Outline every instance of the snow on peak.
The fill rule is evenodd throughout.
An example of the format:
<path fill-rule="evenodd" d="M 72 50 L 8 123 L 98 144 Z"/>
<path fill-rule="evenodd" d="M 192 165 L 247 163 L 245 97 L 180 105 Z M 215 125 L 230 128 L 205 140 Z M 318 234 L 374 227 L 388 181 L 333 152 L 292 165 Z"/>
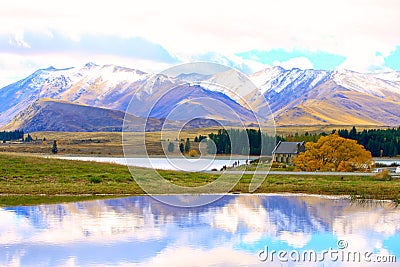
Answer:
<path fill-rule="evenodd" d="M 96 96 L 102 96 L 115 91 L 127 90 L 132 83 L 147 79 L 149 75 L 144 72 L 137 70 L 120 67 L 113 65 L 108 65 L 100 66 L 93 63 L 88 63 L 83 66 L 61 69 L 57 69 L 53 67 L 38 70 L 26 78 L 10 86 L 4 94 L 11 94 L 17 97 L 23 97 L 28 99 L 49 98 L 63 99 L 69 101 L 77 101 L 82 97 L 95 98 Z"/>
<path fill-rule="evenodd" d="M 93 67 L 97 67 L 98 65 L 92 62 L 89 62 L 85 64 L 84 67 L 88 67 L 89 68 Z"/>
<path fill-rule="evenodd" d="M 399 71 L 396 71 L 392 72 L 384 72 L 375 74 L 374 76 L 382 80 L 384 80 L 390 82 L 400 82 L 400 73 Z"/>
<path fill-rule="evenodd" d="M 49 71 L 53 71 L 57 69 L 53 66 L 51 66 L 45 69 L 43 70 Z"/>
<path fill-rule="evenodd" d="M 286 70 L 281 67 L 272 67 L 274 68 L 269 68 L 250 75 L 251 80 L 253 81 L 256 86 L 260 88 L 261 92 L 264 94 L 267 92 L 274 91 L 277 93 L 279 93 L 285 89 L 289 88 L 293 89 L 299 86 L 305 87 L 314 87 L 325 80 L 330 77 L 331 73 L 330 71 L 304 70 L 294 68 L 290 70 Z"/>
<path fill-rule="evenodd" d="M 348 89 L 382 98 L 386 97 L 388 92 L 400 94 L 400 82 L 394 82 L 400 80 L 400 75 L 384 73 L 379 74 L 369 73 L 361 73 L 345 70 L 347 71 L 338 71 L 334 73 L 333 80 L 338 84 Z M 394 81 L 390 81 L 391 78 Z"/>

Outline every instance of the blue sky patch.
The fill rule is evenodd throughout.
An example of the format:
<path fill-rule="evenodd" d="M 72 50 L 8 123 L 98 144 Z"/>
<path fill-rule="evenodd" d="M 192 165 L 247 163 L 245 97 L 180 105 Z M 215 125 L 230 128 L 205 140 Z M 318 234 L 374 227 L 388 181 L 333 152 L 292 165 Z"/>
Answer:
<path fill-rule="evenodd" d="M 400 70 L 400 46 L 397 46 L 395 50 L 387 57 L 385 57 L 384 62 L 385 62 L 385 66 L 390 68 L 394 70 Z"/>

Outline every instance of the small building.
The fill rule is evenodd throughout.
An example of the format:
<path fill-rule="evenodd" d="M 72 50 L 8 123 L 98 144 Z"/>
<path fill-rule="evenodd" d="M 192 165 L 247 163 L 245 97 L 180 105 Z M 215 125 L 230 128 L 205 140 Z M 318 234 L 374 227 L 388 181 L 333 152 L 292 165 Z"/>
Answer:
<path fill-rule="evenodd" d="M 292 163 L 293 158 L 297 157 L 298 154 L 305 151 L 305 147 L 304 142 L 284 142 L 280 141 L 276 146 L 272 152 L 273 156 L 273 161 L 279 162 L 282 163 Z"/>

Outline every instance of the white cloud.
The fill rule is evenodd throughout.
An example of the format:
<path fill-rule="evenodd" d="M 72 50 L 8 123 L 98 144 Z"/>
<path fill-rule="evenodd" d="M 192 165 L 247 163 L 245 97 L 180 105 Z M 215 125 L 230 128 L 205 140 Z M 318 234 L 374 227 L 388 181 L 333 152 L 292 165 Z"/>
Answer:
<path fill-rule="evenodd" d="M 10 45 L 14 45 L 20 47 L 27 48 L 31 48 L 31 47 L 24 39 L 24 33 L 20 31 L 21 32 L 16 32 L 15 35 L 9 38 L 9 43 Z"/>
<path fill-rule="evenodd" d="M 239 70 L 247 74 L 250 74 L 263 69 L 271 66 L 261 63 L 255 60 L 251 59 L 244 59 L 238 56 L 234 55 L 214 53 L 207 53 L 203 54 L 197 55 L 190 57 L 180 57 L 181 62 L 194 62 L 198 61 L 205 62 L 212 62 L 228 66 Z"/>
<path fill-rule="evenodd" d="M 227 55 L 254 49 L 265 50 L 276 48 L 321 51 L 342 55 L 349 59 L 342 65 L 350 69 L 368 69 L 372 61 L 379 59 L 369 57 L 377 52 L 387 56 L 400 42 L 400 36 L 396 31 L 400 26 L 400 18 L 398 14 L 400 2 L 395 0 L 383 1 L 376 0 L 364 1 L 349 1 L 345 0 L 327 1 L 312 0 L 292 1 L 257 0 L 246 3 L 239 1 L 222 1 L 205 0 L 195 7 L 190 3 L 177 0 L 161 1 L 152 0 L 139 2 L 127 0 L 105 1 L 81 0 L 62 1 L 40 0 L 36 1 L 22 0 L 4 2 L 0 11 L 0 34 L 10 34 L 12 40 L 25 47 L 30 45 L 24 41 L 24 32 L 34 31 L 48 34 L 51 30 L 67 36 L 73 40 L 78 41 L 86 34 L 99 35 L 109 35 L 123 37 L 141 37 L 162 46 L 171 53 L 182 58 L 189 58 L 194 55 L 212 52 Z M 301 62 L 297 59 L 292 63 L 303 64 L 305 68 L 311 66 L 305 61 Z M 54 66 L 58 60 L 58 56 L 52 58 Z"/>
<path fill-rule="evenodd" d="M 253 60 L 252 60 L 247 59 L 243 60 L 244 65 L 245 64 L 251 69 L 253 73 L 263 69 L 271 67 L 270 65 L 261 63 L 257 61 Z"/>
<path fill-rule="evenodd" d="M 336 51 L 346 50 L 354 45 L 359 47 L 363 41 L 371 40 L 383 44 L 399 43 L 400 36 L 393 33 L 400 23 L 397 11 L 400 6 L 399 1 L 351 1 L 341 0 L 328 2 L 315 0 L 297 1 L 287 1 L 258 0 L 246 5 L 242 2 L 205 0 L 194 9 L 192 5 L 177 0 L 163 1 L 142 1 L 138 3 L 126 0 L 101 2 L 92 0 L 84 1 L 73 0 L 61 3 L 47 0 L 34 1 L 24 0 L 17 3 L 9 2 L 2 5 L 1 19 L 5 23 L 0 23 L 2 31 L 9 31 L 9 29 L 44 29 L 53 28 L 73 36 L 89 33 L 94 34 L 115 34 L 119 36 L 142 36 L 162 45 L 175 53 L 235 52 L 253 48 L 269 49 L 273 47 L 319 49 L 323 48 Z M 364 42 L 362 46 L 370 46 L 370 42 Z"/>
<path fill-rule="evenodd" d="M 193 266 L 195 263 L 195 266 L 227 266 L 252 265 L 261 264 L 253 254 L 222 247 L 213 248 L 208 250 L 183 247 L 177 247 L 175 248 L 167 248 L 159 252 L 156 257 L 151 258 L 148 262 L 139 264 L 142 266 Z"/>
<path fill-rule="evenodd" d="M 299 232 L 289 232 L 285 231 L 281 233 L 280 232 L 279 239 L 284 241 L 295 248 L 302 248 L 308 244 L 312 237 L 311 234 L 307 234 Z"/>
<path fill-rule="evenodd" d="M 340 70 L 348 69 L 364 73 L 365 72 L 388 71 L 392 71 L 391 69 L 385 66 L 384 58 L 383 55 L 378 55 L 375 53 L 367 53 L 369 52 L 362 53 L 355 51 L 352 55 L 348 57 L 348 58 L 336 68 Z"/>
<path fill-rule="evenodd" d="M 274 64 L 276 66 L 280 66 L 284 68 L 289 70 L 293 68 L 306 69 L 313 69 L 313 64 L 310 60 L 305 57 L 296 57 L 283 62 L 275 61 Z"/>
<path fill-rule="evenodd" d="M 12 54 L 4 53 L 0 53 L 0 88 L 10 84 L 28 76 L 35 70 L 41 67 L 41 57 L 25 57 L 21 55 Z"/>

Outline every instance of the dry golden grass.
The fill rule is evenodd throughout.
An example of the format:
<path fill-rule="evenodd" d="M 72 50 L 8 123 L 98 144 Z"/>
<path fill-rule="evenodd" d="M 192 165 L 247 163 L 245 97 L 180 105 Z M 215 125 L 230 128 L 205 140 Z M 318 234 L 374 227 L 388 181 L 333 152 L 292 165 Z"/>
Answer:
<path fill-rule="evenodd" d="M 390 174 L 389 175 L 389 170 L 387 169 L 383 169 L 382 171 L 377 173 L 374 177 L 379 180 L 391 180 L 392 178 Z"/>
<path fill-rule="evenodd" d="M 30 134 L 34 141 L 30 143 L 18 143 L 4 144 L 0 143 L 0 152 L 33 153 L 50 154 L 54 139 L 57 140 L 58 150 L 58 154 L 75 154 L 88 155 L 111 156 L 124 156 L 122 141 L 123 134 L 120 132 L 35 132 Z M 176 152 L 179 148 L 179 142 L 184 142 L 188 137 L 192 142 L 194 137 L 201 134 L 206 135 L 212 132 L 216 132 L 217 129 L 198 129 L 183 131 L 179 133 L 170 131 L 158 132 L 148 132 L 144 134 L 138 132 L 124 133 L 124 144 L 133 151 L 139 154 L 143 147 L 143 142 L 146 143 L 147 152 L 151 155 L 163 155 L 162 142 L 164 142 L 167 146 L 169 142 L 174 142 Z M 198 150 L 198 144 L 191 142 L 191 147 Z"/>
<path fill-rule="evenodd" d="M 102 155 L 123 155 L 121 143 L 121 133 L 100 133 L 52 132 L 38 132 L 29 134 L 36 140 L 30 143 L 14 144 L 0 144 L 0 151 L 5 152 L 32 153 L 36 153 L 47 154 L 51 153 L 51 149 L 54 140 L 57 140 L 58 150 L 60 154 L 79 154 Z"/>
<path fill-rule="evenodd" d="M 179 132 L 170 131 L 156 132 L 149 132 L 145 133 L 145 140 L 142 133 L 136 132 L 127 133 L 115 132 L 35 132 L 30 134 L 35 141 L 31 143 L 13 144 L 0 144 L 0 152 L 33 153 L 50 154 L 53 142 L 53 140 L 57 140 L 59 154 L 75 154 L 88 155 L 111 156 L 124 156 L 122 144 L 122 135 L 124 137 L 126 148 L 131 149 L 138 154 L 146 154 L 140 152 L 144 142 L 146 143 L 147 151 L 149 155 L 164 155 L 162 144 L 166 145 L 170 142 L 174 143 L 176 153 L 179 149 L 179 142 L 185 142 L 187 137 L 192 141 L 196 136 L 203 135 L 207 136 L 208 134 L 217 132 L 219 128 L 216 127 L 212 128 L 192 129 Z M 296 133 L 301 134 L 307 132 L 311 133 L 330 132 L 335 129 L 351 129 L 351 125 L 316 125 L 314 126 L 280 126 L 276 128 L 276 134 L 283 136 Z M 383 128 L 369 125 L 357 126 L 357 130 Z M 199 151 L 199 144 L 191 141 L 191 148 Z M 266 131 L 272 133 L 272 127 Z M 42 141 L 45 137 L 46 141 Z"/>

